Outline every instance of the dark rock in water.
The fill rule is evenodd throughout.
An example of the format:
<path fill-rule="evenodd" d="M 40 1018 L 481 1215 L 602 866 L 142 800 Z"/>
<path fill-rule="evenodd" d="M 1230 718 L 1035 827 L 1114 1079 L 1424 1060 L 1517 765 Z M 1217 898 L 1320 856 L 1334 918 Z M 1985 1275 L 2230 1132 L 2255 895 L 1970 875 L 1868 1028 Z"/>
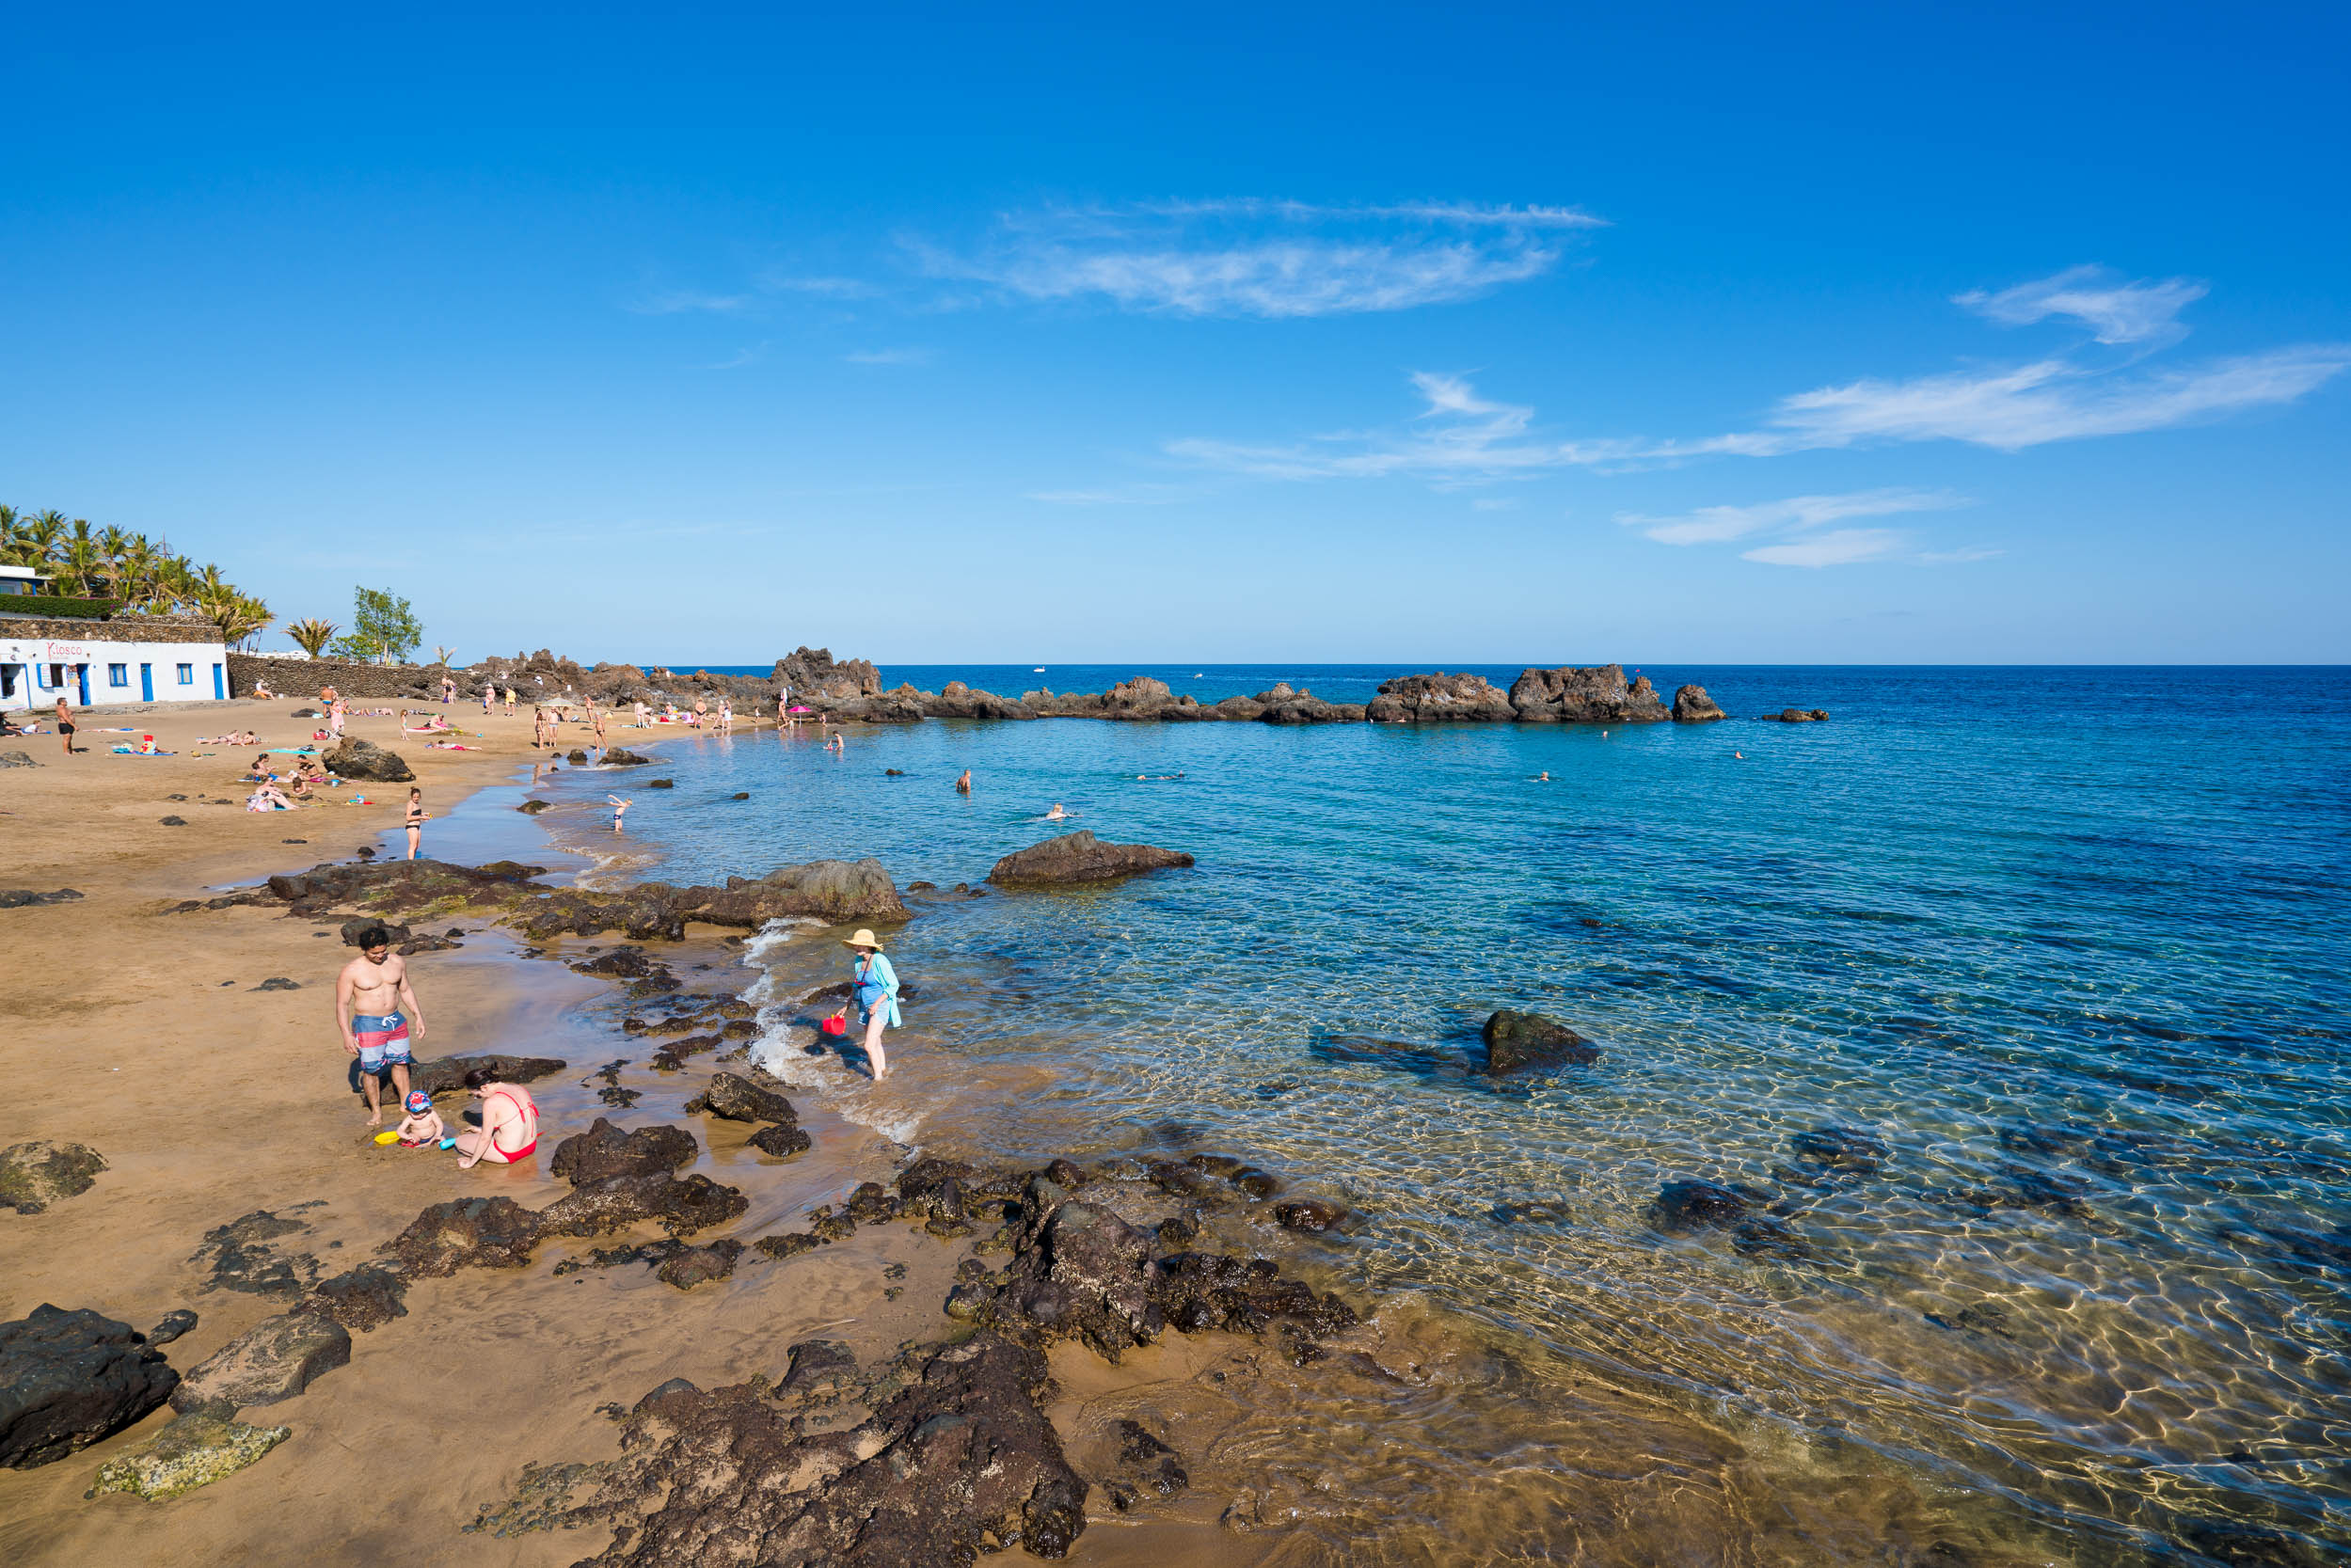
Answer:
<path fill-rule="evenodd" d="M 519 804 L 516 810 L 523 814 L 535 816 L 548 809 L 549 802 L 536 799 L 530 799 Z"/>
<path fill-rule="evenodd" d="M 1882 1169 L 1891 1151 L 1885 1143 L 1872 1135 L 1848 1127 L 1825 1126 L 1793 1135 L 1789 1141 L 1798 1157 L 1807 1163 L 1841 1172 L 1855 1174 L 1873 1174 Z"/>
<path fill-rule="evenodd" d="M 0 909 L 38 906 L 80 900 L 85 895 L 77 890 L 60 889 L 46 893 L 26 889 L 0 891 Z"/>
<path fill-rule="evenodd" d="M 580 1185 L 535 1216 L 544 1234 L 581 1236 L 607 1233 L 644 1220 L 658 1220 L 671 1235 L 685 1235 L 739 1218 L 749 1204 L 739 1190 L 719 1184 L 697 1173 L 679 1180 L 663 1171 L 648 1174 L 613 1176 Z"/>
<path fill-rule="evenodd" d="M 1499 1075 L 1529 1068 L 1563 1065 L 1588 1065 L 1599 1059 L 1599 1048 L 1569 1027 L 1540 1014 L 1499 1009 L 1484 1024 L 1483 1037 L 1487 1054 L 1485 1071 Z"/>
<path fill-rule="evenodd" d="M 259 991 L 282 991 L 302 989 L 299 983 L 288 977 L 271 977 L 263 980 L 255 990 Z"/>
<path fill-rule="evenodd" d="M 699 1148 L 692 1135 L 681 1128 L 662 1124 L 623 1132 L 599 1116 L 587 1132 L 564 1139 L 555 1147 L 549 1173 L 577 1186 L 616 1176 L 675 1172 L 693 1163 Z"/>
<path fill-rule="evenodd" d="M 1088 829 L 1049 839 L 998 860 L 986 879 L 1005 886 L 1063 886 L 1104 882 L 1156 869 L 1193 866 L 1193 856 L 1145 845 L 1104 844 Z"/>
<path fill-rule="evenodd" d="M 643 784 L 643 787 L 653 789 L 670 789 L 675 787 L 674 779 L 663 778 L 647 780 Z"/>
<path fill-rule="evenodd" d="M 1307 1199 L 1277 1205 L 1274 1212 L 1277 1222 L 1286 1229 L 1311 1233 L 1323 1233 L 1337 1227 L 1346 1216 L 1346 1211 L 1341 1206 L 1318 1199 Z"/>
<path fill-rule="evenodd" d="M 826 1564 L 831 1568 L 970 1568 L 981 1554 L 1019 1547 L 1039 1558 L 1064 1557 L 1085 1526 L 1086 1482 L 1071 1468 L 1040 1403 L 1052 1383 L 1040 1354 L 996 1337 L 984 1335 L 951 1347 L 916 1347 L 863 1388 L 852 1371 L 812 1364 L 806 1379 L 769 1397 L 763 1385 L 739 1385 L 706 1392 L 680 1379 L 651 1391 L 626 1417 L 619 1458 L 601 1467 L 593 1497 L 560 1516 L 564 1524 L 606 1523 L 621 1526 L 599 1568 L 661 1568 L 681 1563 Z M 840 1433 L 813 1429 L 810 1413 L 868 1402 L 874 1413 L 859 1426 Z"/>
<path fill-rule="evenodd" d="M 165 1315 L 144 1337 L 150 1345 L 160 1346 L 174 1341 L 197 1326 L 199 1320 L 198 1314 L 189 1309 L 177 1309 Z"/>
<path fill-rule="evenodd" d="M 747 800 L 751 798 L 749 792 L 737 792 L 730 797 L 730 800 L 740 801 Z"/>
<path fill-rule="evenodd" d="M 1774 714 L 1766 714 L 1757 716 L 1762 721 L 1793 723 L 1825 721 L 1830 716 L 1825 710 L 1805 710 L 1790 707 Z"/>
<path fill-rule="evenodd" d="M 350 1332 L 325 1313 L 295 1311 L 266 1319 L 234 1338 L 190 1371 L 170 1397 L 173 1409 L 228 1419 L 241 1407 L 279 1402 L 298 1394 L 320 1375 L 349 1363 L 351 1349 Z"/>
<path fill-rule="evenodd" d="M 384 1248 L 408 1275 L 421 1277 L 444 1276 L 468 1267 L 516 1268 L 525 1267 L 543 1232 L 541 1217 L 507 1197 L 471 1197 L 444 1202 L 424 1209 L 403 1232 Z"/>
<path fill-rule="evenodd" d="M 566 755 L 564 761 L 576 767 L 585 767 L 588 763 L 589 759 L 586 752 L 581 749 L 573 749 Z"/>
<path fill-rule="evenodd" d="M 568 1065 L 562 1059 L 485 1053 L 477 1055 L 447 1057 L 416 1063 L 411 1069 L 411 1086 L 435 1097 L 496 1082 L 528 1084 L 564 1070 Z"/>
<path fill-rule="evenodd" d="M 868 1181 L 860 1184 L 854 1191 L 845 1206 L 850 1216 L 860 1225 L 879 1225 L 898 1218 L 900 1214 L 900 1205 L 880 1183 Z"/>
<path fill-rule="evenodd" d="M 1440 671 L 1433 674 L 1409 675 L 1384 682 L 1365 712 L 1371 722 L 1508 721 L 1515 717 L 1509 696 L 1478 674 L 1449 675 Z"/>
<path fill-rule="evenodd" d="M 1824 1261 L 1824 1256 L 1815 1244 L 1796 1231 L 1782 1218 L 1767 1215 L 1741 1221 L 1732 1230 L 1732 1243 L 1735 1250 L 1744 1257 L 1769 1259 L 1780 1261 L 1815 1263 Z"/>
<path fill-rule="evenodd" d="M 1169 1497 L 1188 1487 L 1188 1478 L 1177 1451 L 1135 1420 L 1122 1418 L 1116 1423 L 1120 1440 L 1116 1473 L 1103 1481 L 1104 1491 L 1118 1512 L 1129 1512 L 1146 1497 Z"/>
<path fill-rule="evenodd" d="M 268 1211 L 256 1211 L 208 1231 L 189 1261 L 208 1270 L 211 1277 L 206 1288 L 290 1299 L 300 1295 L 316 1275 L 316 1260 L 309 1254 L 280 1252 L 272 1243 L 309 1228 L 306 1223 Z"/>
<path fill-rule="evenodd" d="M 1678 722 L 1701 722 L 1724 720 L 1729 717 L 1710 697 L 1703 687 L 1691 684 L 1677 688 L 1673 702 L 1672 718 Z"/>
<path fill-rule="evenodd" d="M 728 1238 L 708 1244 L 685 1248 L 658 1267 L 656 1274 L 661 1281 L 682 1291 L 702 1283 L 722 1280 L 730 1276 L 744 1247 L 742 1243 Z"/>
<path fill-rule="evenodd" d="M 11 1208 L 23 1215 L 43 1212 L 50 1204 L 87 1192 L 94 1183 L 95 1176 L 108 1168 L 104 1158 L 95 1149 L 80 1144 L 30 1141 L 0 1149 L 0 1207 Z"/>
<path fill-rule="evenodd" d="M 1509 701 L 1515 717 L 1521 722 L 1629 723 L 1663 721 L 1672 716 L 1645 675 L 1628 682 L 1621 665 L 1525 670 L 1510 689 Z"/>
<path fill-rule="evenodd" d="M 648 765 L 653 759 L 634 752 L 625 748 L 608 748 L 602 754 L 601 765 L 609 767 L 626 767 Z"/>
<path fill-rule="evenodd" d="M 809 1134 L 795 1126 L 780 1124 L 766 1127 L 747 1140 L 747 1145 L 775 1158 L 787 1158 L 805 1151 L 814 1146 Z"/>
<path fill-rule="evenodd" d="M 885 768 L 884 777 L 904 777 L 904 770 L 897 768 Z M 917 883 L 912 885 L 915 887 L 926 887 L 932 884 Z"/>
<path fill-rule="evenodd" d="M 1324 1061 L 1349 1063 L 1418 1073 L 1433 1073 L 1459 1063 L 1456 1055 L 1420 1042 L 1403 1041 L 1356 1035 L 1330 1035 L 1314 1038 L 1309 1045 L 1310 1053 Z"/>
<path fill-rule="evenodd" d="M 1678 1230 L 1732 1225 L 1747 1216 L 1749 1203 L 1740 1194 L 1724 1186 L 1700 1180 L 1683 1180 L 1666 1183 L 1651 1207 L 1651 1219 L 1660 1229 Z"/>
<path fill-rule="evenodd" d="M 632 944 L 622 944 L 594 958 L 572 961 L 567 967 L 580 974 L 616 978 L 641 978 L 668 973 L 662 961 L 647 955 L 643 947 Z"/>
<path fill-rule="evenodd" d="M 823 1244 L 818 1238 L 808 1232 L 788 1232 L 759 1238 L 753 1244 L 755 1250 L 779 1260 L 792 1257 Z"/>
<path fill-rule="evenodd" d="M 762 1121 L 797 1124 L 797 1114 L 789 1100 L 780 1092 L 781 1085 L 770 1076 L 754 1068 L 754 1078 L 724 1071 L 715 1073 L 702 1094 L 688 1101 L 684 1109 L 691 1114 L 707 1114 L 730 1120 L 753 1122 Z"/>
<path fill-rule="evenodd" d="M 634 981 L 627 988 L 626 993 L 630 1000 L 643 1000 L 675 991 L 681 989 L 682 984 L 674 974 L 662 968 L 658 972 Z"/>
<path fill-rule="evenodd" d="M 2003 1338 L 2016 1338 L 2013 1321 L 2008 1309 L 1997 1302 L 1986 1301 L 1974 1304 L 1947 1317 L 1931 1313 L 1925 1315 L 1928 1322 L 1946 1329 L 1988 1335 Z"/>
<path fill-rule="evenodd" d="M 407 1313 L 403 1299 L 409 1283 L 401 1275 L 375 1264 L 364 1264 L 319 1283 L 296 1310 L 316 1312 L 328 1316 L 352 1333 L 367 1333 Z"/>
<path fill-rule="evenodd" d="M 88 1309 L 67 1310 L 42 1303 L 25 1318 L 0 1323 L 0 1465 L 24 1470 L 50 1463 L 100 1441 L 143 1418 L 169 1397 L 181 1379 L 161 1354 L 146 1345 L 130 1326 Z"/>
<path fill-rule="evenodd" d="M 355 736 L 349 736 L 323 756 L 322 765 L 331 773 L 345 779 L 380 783 L 405 783 L 413 781 L 416 776 L 404 759 L 394 752 Z"/>

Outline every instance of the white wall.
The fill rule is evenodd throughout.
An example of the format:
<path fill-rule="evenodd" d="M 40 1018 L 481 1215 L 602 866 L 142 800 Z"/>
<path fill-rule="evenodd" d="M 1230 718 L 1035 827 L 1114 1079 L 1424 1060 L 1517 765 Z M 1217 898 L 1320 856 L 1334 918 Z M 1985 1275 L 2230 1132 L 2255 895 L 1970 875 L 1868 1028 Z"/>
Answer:
<path fill-rule="evenodd" d="M 74 707 L 159 702 L 211 701 L 227 692 L 226 648 L 221 642 L 133 642 L 88 639 L 0 639 L 0 686 L 8 687 L 0 696 L 0 706 L 11 709 L 50 708 L 62 694 Z M 142 686 L 142 665 L 151 683 L 151 697 Z M 62 666 L 62 684 L 49 684 L 58 666 Z M 87 672 L 87 700 L 82 689 L 83 672 Z M 188 679 L 181 680 L 181 667 L 187 667 Z M 114 685 L 118 666 L 122 685 Z"/>

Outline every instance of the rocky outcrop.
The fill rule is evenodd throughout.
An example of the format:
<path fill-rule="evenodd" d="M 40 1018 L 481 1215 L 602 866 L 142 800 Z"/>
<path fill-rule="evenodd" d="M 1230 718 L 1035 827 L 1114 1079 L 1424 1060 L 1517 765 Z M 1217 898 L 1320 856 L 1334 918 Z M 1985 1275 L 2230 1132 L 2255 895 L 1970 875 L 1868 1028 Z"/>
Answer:
<path fill-rule="evenodd" d="M 1759 719 L 1766 721 L 1777 721 L 1790 723 L 1824 721 L 1829 719 L 1828 711 L 1819 709 L 1806 710 L 1791 707 L 1777 713 L 1759 715 Z"/>
<path fill-rule="evenodd" d="M 828 649 L 811 649 L 803 645 L 790 655 L 775 661 L 768 684 L 788 688 L 792 704 L 817 706 L 821 702 L 840 702 L 874 696 L 882 692 L 878 669 L 866 659 L 834 660 Z"/>
<path fill-rule="evenodd" d="M 178 1497 L 251 1465 L 293 1434 L 290 1426 L 263 1427 L 205 1414 L 182 1414 L 153 1438 L 101 1466 L 87 1497 L 118 1491 L 155 1501 Z"/>
<path fill-rule="evenodd" d="M 986 879 L 1003 886 L 1049 887 L 1101 883 L 1156 869 L 1188 867 L 1195 863 L 1192 855 L 1144 845 L 1105 844 L 1097 840 L 1090 830 L 1077 830 L 999 859 Z"/>
<path fill-rule="evenodd" d="M 620 1175 L 671 1174 L 693 1163 L 699 1146 L 685 1129 L 664 1125 L 643 1127 L 625 1132 L 599 1116 L 587 1132 L 567 1138 L 556 1145 L 550 1165 L 551 1175 L 579 1186 Z"/>
<path fill-rule="evenodd" d="M 0 909 L 30 907 L 77 901 L 85 896 L 80 891 L 68 888 L 43 892 L 29 889 L 0 890 Z"/>
<path fill-rule="evenodd" d="M 345 1273 L 319 1282 L 295 1310 L 324 1314 L 353 1333 L 366 1333 L 407 1314 L 403 1299 L 409 1284 L 404 1276 L 374 1264 L 363 1264 Z"/>
<path fill-rule="evenodd" d="M 1034 720 L 1038 715 L 1022 703 L 981 689 L 974 689 L 961 681 L 949 682 L 938 694 L 916 693 L 916 700 L 925 715 L 934 718 Z"/>
<path fill-rule="evenodd" d="M 453 1199 L 426 1208 L 384 1250 L 406 1275 L 417 1277 L 445 1276 L 470 1267 L 518 1268 L 526 1266 L 543 1232 L 539 1215 L 503 1196 Z"/>
<path fill-rule="evenodd" d="M 1374 722 L 1507 721 L 1515 716 L 1510 697 L 1478 674 L 1449 675 L 1440 671 L 1432 675 L 1408 675 L 1382 683 L 1365 716 Z"/>
<path fill-rule="evenodd" d="M 1672 716 L 1644 675 L 1628 683 L 1620 665 L 1532 669 L 1524 671 L 1511 688 L 1509 702 L 1514 716 L 1522 722 L 1629 723 L 1661 721 Z"/>
<path fill-rule="evenodd" d="M 228 1343 L 190 1371 L 170 1396 L 173 1409 L 228 1418 L 243 1407 L 280 1402 L 301 1393 L 316 1377 L 348 1363 L 352 1347 L 349 1331 L 328 1315 L 296 1310 L 263 1320 Z"/>
<path fill-rule="evenodd" d="M 108 1167 L 99 1151 L 78 1143 L 34 1141 L 13 1145 L 0 1151 L 0 1208 L 9 1208 L 24 1215 L 43 1212 L 51 1204 L 85 1193 L 93 1185 L 95 1177 Z"/>
<path fill-rule="evenodd" d="M 1599 1048 L 1566 1025 L 1541 1015 L 1504 1009 L 1492 1013 L 1482 1029 L 1488 1074 L 1501 1075 L 1527 1069 L 1565 1065 L 1587 1065 L 1599 1059 Z"/>
<path fill-rule="evenodd" d="M 329 772 L 345 779 L 382 783 L 407 783 L 417 777 L 405 760 L 396 753 L 353 736 L 326 752 L 321 760 Z"/>
<path fill-rule="evenodd" d="M 771 1392 L 764 1381 L 705 1391 L 679 1379 L 641 1399 L 624 1421 L 618 1459 L 596 1466 L 566 1466 L 561 1523 L 619 1525 L 612 1544 L 590 1561 L 603 1568 L 662 1568 L 675 1563 L 824 1563 L 835 1568 L 970 1568 L 981 1554 L 1018 1546 L 1036 1557 L 1061 1559 L 1085 1527 L 1086 1482 L 1071 1467 L 1042 1404 L 1052 1384 L 1042 1356 L 1024 1346 L 986 1334 L 960 1345 L 916 1347 L 871 1376 L 860 1375 L 834 1346 L 795 1346 L 791 1371 Z M 873 1413 L 854 1428 L 832 1432 L 819 1417 L 862 1405 Z M 592 1496 L 573 1505 L 569 1493 L 590 1485 Z"/>
<path fill-rule="evenodd" d="M 720 1184 L 698 1173 L 680 1179 L 663 1171 L 634 1175 L 617 1175 L 576 1185 L 573 1191 L 536 1215 L 543 1235 L 586 1236 L 609 1233 L 646 1220 L 658 1221 L 672 1236 L 685 1235 L 731 1221 L 745 1212 L 749 1202 L 739 1189 Z"/>
<path fill-rule="evenodd" d="M 180 1381 L 178 1373 L 128 1325 L 86 1308 L 70 1311 L 43 1303 L 24 1319 L 0 1323 L 0 1464 L 22 1470 L 55 1462 L 137 1421 L 169 1398 Z"/>
<path fill-rule="evenodd" d="M 411 1086 L 434 1097 L 477 1087 L 489 1083 L 528 1084 L 564 1070 L 568 1064 L 562 1059 L 511 1055 L 503 1053 L 484 1053 L 472 1055 L 438 1058 L 414 1064 L 411 1070 Z"/>
<path fill-rule="evenodd" d="M 702 1093 L 687 1102 L 685 1109 L 689 1114 L 706 1114 L 733 1121 L 797 1124 L 797 1112 L 773 1077 L 755 1068 L 749 1077 L 727 1071 L 716 1072 Z"/>
<path fill-rule="evenodd" d="M 1677 722 L 1704 722 L 1723 720 L 1729 717 L 1709 696 L 1704 688 L 1693 684 L 1686 684 L 1676 690 L 1672 707 L 1672 717 Z"/>

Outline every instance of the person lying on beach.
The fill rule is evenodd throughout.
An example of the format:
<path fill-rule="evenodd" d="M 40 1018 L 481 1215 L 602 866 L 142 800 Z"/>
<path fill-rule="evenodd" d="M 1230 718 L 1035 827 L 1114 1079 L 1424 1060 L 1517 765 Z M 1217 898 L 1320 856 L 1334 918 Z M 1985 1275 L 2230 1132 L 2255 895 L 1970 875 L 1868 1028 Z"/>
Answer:
<path fill-rule="evenodd" d="M 252 812 L 282 811 L 293 809 L 292 803 L 275 784 L 263 784 L 249 796 L 246 808 Z"/>
<path fill-rule="evenodd" d="M 436 1111 L 429 1096 L 421 1090 L 412 1090 L 406 1095 L 405 1102 L 405 1115 L 396 1130 L 400 1146 L 411 1148 L 440 1141 L 447 1135 L 445 1126 Z"/>
<path fill-rule="evenodd" d="M 265 680 L 257 679 L 251 693 L 252 697 L 258 700 L 275 700 L 275 694 L 270 689 Z"/>
<path fill-rule="evenodd" d="M 457 1134 L 454 1146 L 461 1156 L 458 1169 L 469 1169 L 485 1158 L 496 1164 L 513 1164 L 529 1158 L 536 1148 L 539 1120 L 538 1110 L 528 1090 L 520 1085 L 492 1082 L 468 1092 L 482 1101 L 482 1124 L 479 1130 L 469 1129 Z"/>
<path fill-rule="evenodd" d="M 415 727 L 402 723 L 402 732 L 406 735 L 448 733 L 453 727 L 443 719 L 437 715 L 429 718 L 423 725 Z"/>

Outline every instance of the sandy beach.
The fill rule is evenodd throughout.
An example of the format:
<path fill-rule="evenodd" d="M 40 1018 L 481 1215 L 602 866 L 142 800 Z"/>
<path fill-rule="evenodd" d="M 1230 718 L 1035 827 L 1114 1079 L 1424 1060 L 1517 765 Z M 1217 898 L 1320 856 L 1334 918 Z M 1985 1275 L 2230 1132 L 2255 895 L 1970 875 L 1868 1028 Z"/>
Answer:
<path fill-rule="evenodd" d="M 291 1300 L 216 1285 L 200 1246 L 208 1231 L 262 1210 L 300 1226 L 264 1246 L 304 1283 L 364 1263 L 427 1204 L 493 1195 L 538 1209 L 567 1190 L 547 1171 L 552 1147 L 603 1112 L 582 1069 L 641 1052 L 595 1005 L 612 985 L 518 955 L 516 938 L 480 921 L 459 921 L 463 946 L 409 959 L 428 1025 L 419 1058 L 495 1051 L 563 1056 L 573 1068 L 532 1085 L 545 1116 L 537 1159 L 515 1168 L 456 1169 L 455 1155 L 374 1145 L 329 1017 L 336 968 L 350 956 L 332 925 L 251 905 L 182 911 L 183 904 L 269 874 L 349 857 L 398 824 L 405 786 L 364 786 L 371 803 L 257 816 L 242 809 L 245 750 L 199 747 L 198 734 L 247 726 L 288 745 L 310 729 L 282 701 L 133 716 L 172 756 L 110 755 L 111 734 L 85 727 L 86 754 L 61 757 L 51 736 L 24 741 L 41 766 L 0 774 L 10 886 L 84 895 L 0 912 L 12 958 L 0 980 L 6 1102 L 0 1146 L 39 1139 L 90 1145 L 108 1162 L 92 1189 L 35 1214 L 0 1216 L 0 1315 L 18 1317 L 42 1303 L 94 1309 L 142 1329 L 183 1308 L 200 1322 L 166 1352 L 183 1372 Z M 871 1225 L 835 1244 L 778 1262 L 750 1252 L 730 1288 L 679 1291 L 642 1266 L 557 1268 L 591 1243 L 547 1246 L 526 1271 L 473 1270 L 414 1282 L 401 1318 L 355 1338 L 350 1361 L 294 1398 L 241 1413 L 294 1433 L 253 1466 L 169 1502 L 84 1494 L 101 1465 L 153 1437 L 173 1417 L 168 1407 L 64 1461 L 0 1475 L 0 1559 L 28 1564 L 407 1559 L 557 1565 L 596 1554 L 609 1531 L 459 1533 L 479 1510 L 505 1502 L 532 1463 L 610 1459 L 619 1432 L 599 1407 L 626 1407 L 672 1377 L 707 1386 L 780 1374 L 793 1342 L 822 1335 L 871 1360 L 955 1330 L 938 1309 L 972 1243 Z M 811 1150 L 782 1164 L 745 1147 L 749 1126 L 678 1112 L 710 1067 L 704 1056 L 684 1075 L 628 1074 L 646 1099 L 622 1121 L 686 1125 L 704 1148 L 693 1168 L 743 1190 L 751 1207 L 731 1233 L 753 1238 L 870 1180 L 889 1180 L 905 1153 L 865 1129 L 810 1111 Z M 1075 1461 L 1146 1391 L 1258 1366 L 1255 1341 L 1204 1333 L 1144 1351 L 1120 1369 L 1063 1345 L 1053 1415 Z M 1097 1492 L 1077 1561 L 1250 1562 L 1263 1547 L 1215 1524 L 1226 1498 L 1203 1488 L 1140 1519 L 1117 1518 Z M 481 752 L 427 752 L 390 717 L 354 717 L 350 733 L 402 752 L 437 813 L 528 763 L 530 721 L 458 711 Z M 663 956 L 715 999 L 749 979 L 724 941 L 699 934 Z M 441 1097 L 453 1127 L 463 1097 Z"/>

